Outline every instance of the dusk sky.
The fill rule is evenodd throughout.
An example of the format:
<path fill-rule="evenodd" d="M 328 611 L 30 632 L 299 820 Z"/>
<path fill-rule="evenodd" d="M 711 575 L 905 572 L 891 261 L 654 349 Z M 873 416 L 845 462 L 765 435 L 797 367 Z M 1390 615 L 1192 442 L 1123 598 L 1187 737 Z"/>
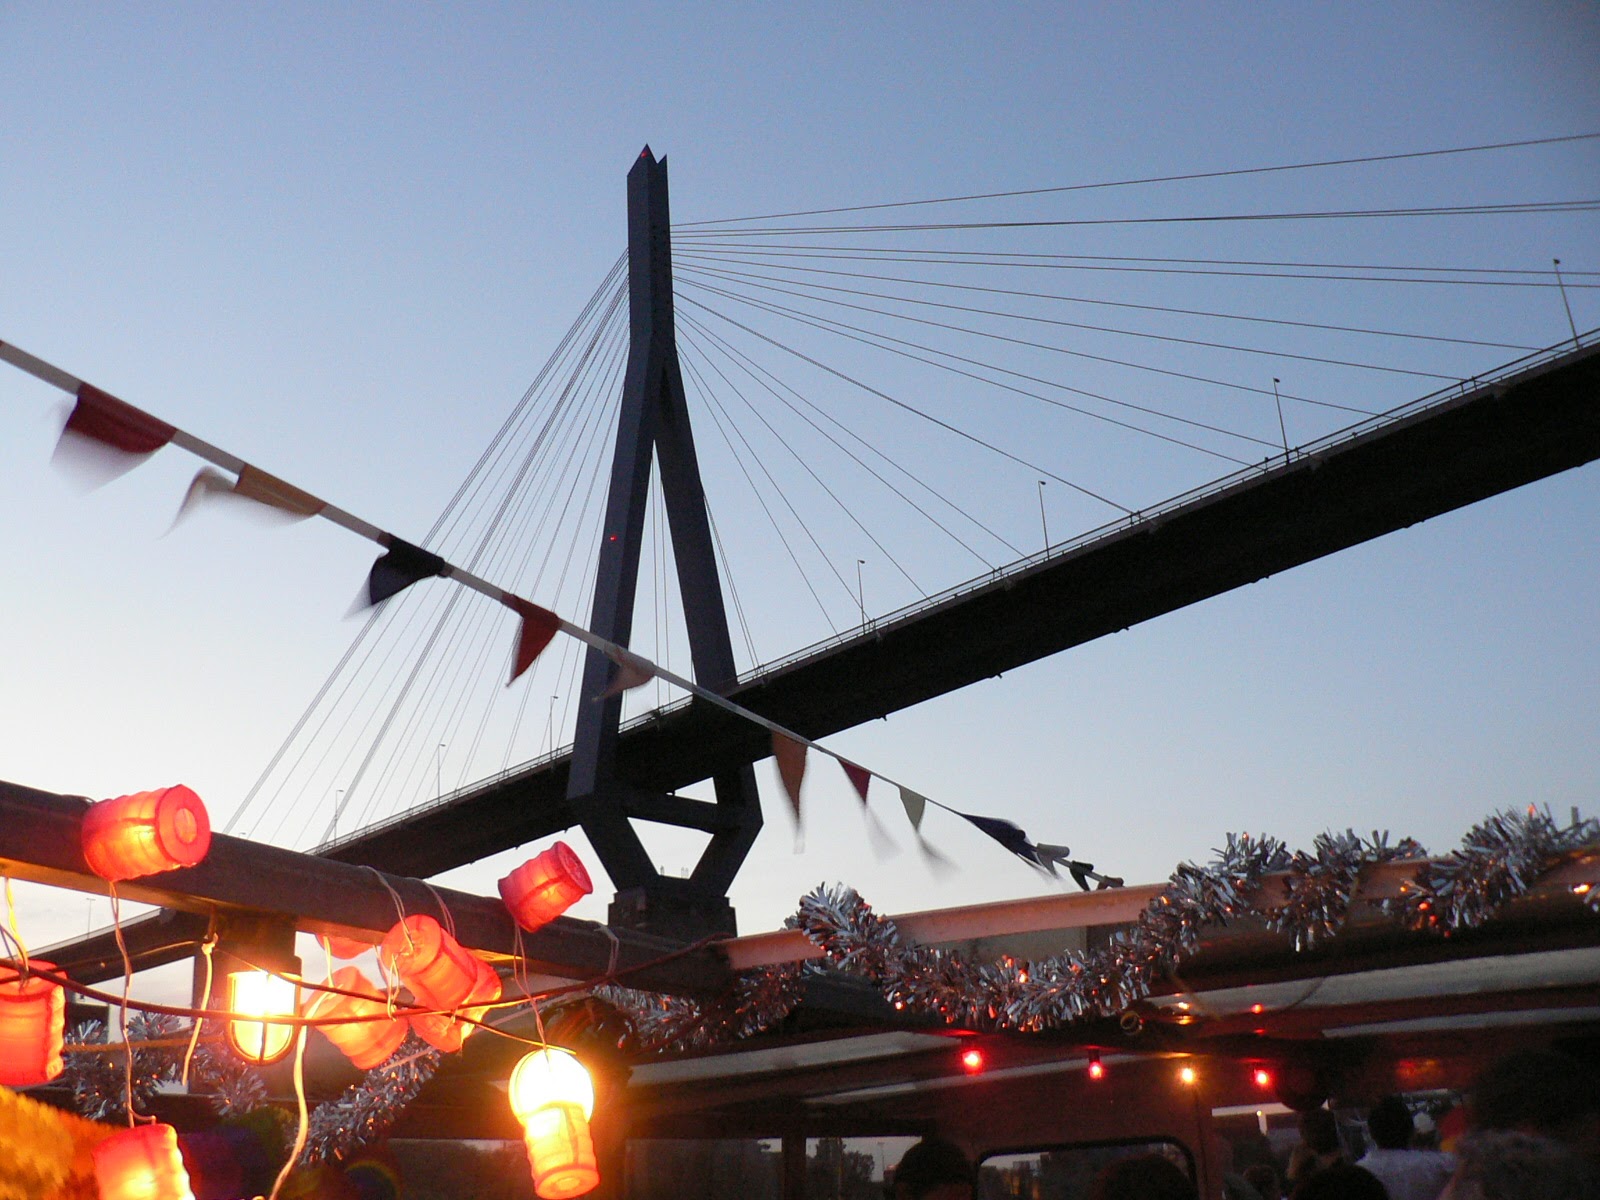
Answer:
<path fill-rule="evenodd" d="M 420 542 L 625 247 L 624 175 L 645 143 L 670 160 L 676 222 L 1090 184 L 1592 134 L 1600 129 L 1600 10 L 1586 3 L 1316 5 L 835 5 L 91 6 L 0 3 L 0 337 L 404 537 Z M 1246 829 L 1305 845 L 1323 828 L 1388 829 L 1443 852 L 1494 809 L 1536 803 L 1593 814 L 1600 789 L 1600 468 L 1591 465 L 1385 537 L 826 740 L 844 755 L 955 808 L 1006 818 L 1132 882 L 1154 881 Z M 198 461 L 171 447 L 121 479 L 87 492 L 51 461 L 64 397 L 0 364 L 0 776 L 29 786 L 100 798 L 184 781 L 226 826 L 362 624 L 346 616 L 375 550 L 323 521 L 276 528 L 216 506 L 167 531 Z M 1462 344 L 1348 344 L 1326 332 L 1149 324 L 1166 335 L 1282 348 L 1246 359 L 1170 342 L 1118 350 L 1160 367 L 1378 412 L 1572 336 L 1556 288 L 1379 286 L 1039 271 L 1031 287 L 1099 299 L 1460 338 Z M 751 633 L 734 635 L 744 669 L 983 573 L 817 445 L 799 456 L 841 492 L 847 521 L 774 448 L 770 466 L 816 523 L 818 561 L 795 570 L 717 430 L 760 422 L 703 408 L 689 388 L 710 498 Z M 1560 257 L 1577 330 L 1600 326 L 1600 213 L 1582 212 L 1046 230 L 917 232 L 919 249 L 1539 272 Z M 1489 153 L 885 211 L 881 223 L 1065 220 L 1582 201 L 1600 199 L 1600 140 Z M 731 894 L 743 932 L 775 927 L 818 882 L 849 882 L 886 913 L 1028 895 L 1050 885 L 969 826 L 934 812 L 924 831 L 961 869 L 938 878 L 916 856 L 888 788 L 871 803 L 904 852 L 876 858 L 847 785 L 822 763 L 810 788 L 801 851 L 769 761 L 758 765 L 768 826 Z M 938 383 L 861 348 L 838 351 L 850 374 L 919 403 L 1082 486 L 1142 509 L 1228 472 L 1230 464 L 1026 411 L 953 375 Z M 900 424 L 866 393 L 798 368 L 791 382 L 1027 553 L 1117 515 L 1061 483 Z M 522 693 L 501 688 L 512 626 L 484 621 L 485 677 L 520 714 L 469 728 L 443 711 L 408 728 L 386 791 L 369 780 L 348 818 L 382 816 L 540 753 L 572 726 L 560 641 Z M 351 778 L 332 760 L 240 817 L 236 831 L 303 848 L 320 840 Z M 1106 365 L 1055 356 L 1052 379 L 1209 419 L 1229 403 L 1170 375 L 1123 382 Z M 18 890 L 18 921 L 35 947 L 104 922 L 105 901 L 32 887 Z M 1352 413 L 1293 399 L 1283 434 L 1297 444 L 1354 422 Z M 576 581 L 594 554 L 572 525 L 573 585 L 528 593 L 582 624 L 589 616 Z M 537 845 L 449 874 L 450 884 L 481 893 Z M 650 834 L 650 849 L 671 872 L 694 862 L 688 840 Z M 1269 392 L 1249 398 L 1251 430 L 1274 443 L 1281 432 Z M 1043 336 L 1105 356 L 1110 344 L 1059 328 Z M 610 462 L 607 434 L 565 464 Z M 737 315 L 684 275 L 683 297 Z M 636 633 L 635 646 L 653 655 L 677 635 Z M 604 918 L 604 877 L 577 915 Z M 692 253 L 684 235 L 679 268 L 722 269 Z M 1365 374 L 1311 360 L 1362 356 Z M 808 222 L 880 223 L 874 212 Z M 1071 320 L 1132 324 L 1123 312 Z"/>

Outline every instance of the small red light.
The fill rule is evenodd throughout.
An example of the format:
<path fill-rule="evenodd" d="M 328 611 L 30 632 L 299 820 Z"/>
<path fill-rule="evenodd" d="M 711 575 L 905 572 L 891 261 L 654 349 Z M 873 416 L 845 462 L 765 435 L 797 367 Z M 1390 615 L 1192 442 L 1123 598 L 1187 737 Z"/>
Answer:
<path fill-rule="evenodd" d="M 977 1073 L 983 1069 L 985 1062 L 982 1052 L 975 1048 L 964 1051 L 961 1055 L 960 1060 L 964 1070 L 970 1073 Z"/>
<path fill-rule="evenodd" d="M 1264 1012 L 1264 1007 L 1261 1003 L 1252 1004 L 1251 1012 L 1258 1015 Z"/>
<path fill-rule="evenodd" d="M 1106 1072 L 1105 1066 L 1099 1057 L 1095 1056 L 1090 1061 L 1087 1068 L 1087 1072 L 1090 1079 L 1097 1082 L 1104 1079 Z"/>
<path fill-rule="evenodd" d="M 1273 1078 L 1271 1072 L 1264 1068 L 1258 1068 L 1254 1070 L 1252 1077 L 1255 1084 L 1258 1088 L 1267 1089 L 1271 1087 L 1273 1083 Z"/>
<path fill-rule="evenodd" d="M 614 543 L 614 542 L 618 541 L 618 535 L 614 534 L 609 535 L 607 540 Z"/>

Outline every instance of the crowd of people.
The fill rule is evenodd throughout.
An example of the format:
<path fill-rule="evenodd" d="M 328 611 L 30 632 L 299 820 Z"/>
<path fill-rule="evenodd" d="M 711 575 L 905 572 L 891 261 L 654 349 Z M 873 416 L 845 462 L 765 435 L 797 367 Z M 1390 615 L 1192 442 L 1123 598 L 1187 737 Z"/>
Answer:
<path fill-rule="evenodd" d="M 1370 1147 L 1357 1157 L 1348 1151 L 1333 1111 L 1321 1107 L 1301 1114 L 1298 1142 L 1281 1180 L 1275 1163 L 1255 1162 L 1224 1178 L 1226 1200 L 1600 1200 L 1600 1076 L 1579 1061 L 1553 1050 L 1522 1052 L 1492 1064 L 1474 1084 L 1466 1110 L 1467 1130 L 1443 1149 L 1421 1142 L 1412 1110 L 1400 1096 L 1386 1096 L 1365 1113 Z M 929 1137 L 907 1151 L 893 1177 L 891 1200 L 972 1200 L 979 1195 L 979 1173 L 957 1144 Z M 1096 1180 L 1089 1200 L 1199 1200 L 1195 1181 L 1169 1158 L 1152 1154 L 1123 1158 L 1105 1167 Z"/>

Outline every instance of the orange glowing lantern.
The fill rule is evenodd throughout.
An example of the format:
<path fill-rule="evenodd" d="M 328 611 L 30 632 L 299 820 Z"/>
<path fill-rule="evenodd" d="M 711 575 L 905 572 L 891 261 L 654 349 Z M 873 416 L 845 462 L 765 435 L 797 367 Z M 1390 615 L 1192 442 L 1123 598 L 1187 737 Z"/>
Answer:
<path fill-rule="evenodd" d="M 524 1141 L 532 1168 L 535 1193 L 543 1200 L 562 1200 L 587 1193 L 598 1185 L 599 1177 L 596 1154 L 587 1120 L 579 1106 L 568 1103 L 553 1103 L 541 1108 L 529 1118 L 525 1130 Z"/>
<path fill-rule="evenodd" d="M 204 858 L 212 841 L 209 819 L 205 806 L 196 793 L 183 785 L 129 795 L 92 804 L 84 815 L 82 827 L 82 849 L 89 866 L 98 876 L 114 882 L 194 865 Z"/>
<path fill-rule="evenodd" d="M 589 876 L 579 857 L 563 842 L 558 842 L 499 881 L 499 891 L 506 906 L 521 927 L 530 931 L 536 930 L 560 915 L 594 889 Z"/>
<path fill-rule="evenodd" d="M 99 1143 L 93 1150 L 95 1176 L 102 1200 L 194 1200 L 188 1175 L 181 1158 L 174 1127 L 164 1124 L 152 1124 L 124 1130 Z"/>
<path fill-rule="evenodd" d="M 315 1026 L 361 1070 L 370 1070 L 392 1055 L 405 1039 L 407 1024 L 406 1017 L 388 1017 L 388 1008 L 370 982 L 357 967 L 345 967 L 334 973 L 329 982 L 334 987 L 363 994 L 358 996 L 324 992 L 318 994 L 305 1009 L 305 1016 L 325 1020 L 342 1019 L 342 1023 Z"/>
<path fill-rule="evenodd" d="M 22 1087 L 45 1083 L 59 1075 L 63 1069 L 62 1053 L 65 1008 L 64 990 L 58 985 L 32 974 L 25 978 L 11 966 L 0 966 L 0 1084 Z M 30 967 L 55 971 L 55 964 L 35 959 L 30 961 Z"/>
<path fill-rule="evenodd" d="M 480 962 L 432 917 L 419 915 L 406 918 L 391 928 L 380 946 L 380 960 L 388 971 L 397 976 L 419 1002 L 432 1008 L 448 1010 L 457 1008 L 466 1000 L 478 982 Z"/>
<path fill-rule="evenodd" d="M 589 1074 L 572 1053 L 557 1047 L 545 1047 L 524 1057 L 513 1071 L 507 1087 L 511 1108 L 525 1128 L 524 1140 L 532 1168 L 536 1194 L 544 1200 L 561 1200 L 591 1191 L 599 1182 L 597 1162 L 588 1124 L 594 1105 L 594 1086 Z"/>
<path fill-rule="evenodd" d="M 283 1057 L 293 1044 L 295 1033 L 294 1025 L 268 1020 L 247 1020 L 239 1018 L 268 1018 L 276 1016 L 294 1016 L 297 1010 L 298 989 L 295 983 L 264 970 L 244 970 L 229 974 L 228 1007 L 235 1019 L 229 1021 L 228 1034 L 230 1045 L 246 1061 L 259 1065 L 269 1064 Z"/>
<path fill-rule="evenodd" d="M 460 1049 L 463 1042 L 477 1027 L 470 1022 L 456 1019 L 449 1014 L 418 1014 L 410 1017 L 412 1028 L 420 1038 L 442 1051 L 453 1052 Z M 491 1005 L 501 997 L 502 991 L 501 981 L 493 968 L 481 960 L 476 960 L 479 975 L 460 1012 L 474 1021 L 481 1021 Z"/>

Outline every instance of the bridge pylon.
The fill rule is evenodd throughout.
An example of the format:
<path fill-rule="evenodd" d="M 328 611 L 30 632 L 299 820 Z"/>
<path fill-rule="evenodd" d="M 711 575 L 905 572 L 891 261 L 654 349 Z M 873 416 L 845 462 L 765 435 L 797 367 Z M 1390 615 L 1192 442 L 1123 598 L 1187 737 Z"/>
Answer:
<path fill-rule="evenodd" d="M 591 631 L 621 646 L 630 645 L 641 548 L 653 460 L 658 467 L 696 682 L 715 690 L 733 685 L 737 674 L 681 373 L 675 334 L 667 164 L 646 146 L 628 174 L 630 341 L 604 525 L 601 532 Z M 736 929 L 727 891 L 763 823 L 754 772 L 748 763 L 713 777 L 715 803 L 638 789 L 619 773 L 616 752 L 622 695 L 610 695 L 618 665 L 593 648 L 586 658 L 567 795 L 584 831 L 617 889 L 607 920 L 613 925 L 689 937 Z M 661 875 L 631 824 L 635 819 L 710 832 L 709 842 L 688 878 Z"/>

